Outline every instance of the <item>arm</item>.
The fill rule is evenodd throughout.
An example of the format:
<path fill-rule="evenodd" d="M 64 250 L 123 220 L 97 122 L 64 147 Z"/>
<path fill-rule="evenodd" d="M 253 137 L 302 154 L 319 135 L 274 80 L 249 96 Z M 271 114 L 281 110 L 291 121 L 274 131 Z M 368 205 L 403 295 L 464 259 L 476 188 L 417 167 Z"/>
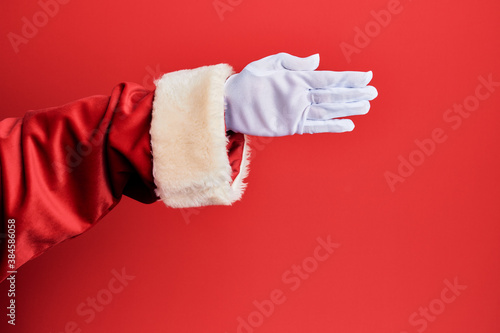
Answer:
<path fill-rule="evenodd" d="M 229 205 L 240 199 L 245 187 L 243 181 L 247 173 L 249 154 L 247 135 L 272 136 L 327 132 L 336 133 L 354 130 L 354 123 L 345 117 L 364 114 L 369 111 L 369 101 L 377 96 L 376 89 L 368 85 L 373 73 L 316 71 L 320 57 L 297 58 L 283 52 L 249 64 L 241 73 L 233 75 L 231 67 L 223 64 L 165 74 L 156 84 L 156 91 L 149 91 L 134 83 L 123 83 L 114 88 L 110 96 L 93 96 L 59 107 L 29 112 L 22 118 L 11 118 L 0 121 L 0 196 L 1 232 L 6 233 L 9 220 L 16 220 L 16 261 L 14 267 L 8 267 L 7 242 L 1 244 L 0 282 L 7 277 L 7 271 L 14 270 L 58 243 L 81 234 L 100 220 L 126 195 L 143 203 L 151 203 L 160 199 L 170 207 L 192 207 L 210 205 Z"/>
<path fill-rule="evenodd" d="M 225 64 L 166 74 L 157 82 L 156 91 L 149 91 L 134 83 L 123 83 L 116 86 L 110 96 L 92 96 L 58 107 L 28 112 L 21 118 L 9 118 L 0 122 L 0 208 L 2 232 L 6 234 L 8 219 L 15 219 L 15 248 L 16 260 L 14 269 L 8 267 L 7 244 L 5 240 L 1 243 L 2 254 L 0 281 L 7 277 L 7 271 L 12 271 L 59 243 L 82 233 L 100 221 L 125 195 L 144 203 L 152 203 L 161 198 L 170 207 L 187 207 L 217 204 L 228 205 L 241 197 L 248 154 L 245 135 L 224 131 L 224 83 L 233 70 Z"/>

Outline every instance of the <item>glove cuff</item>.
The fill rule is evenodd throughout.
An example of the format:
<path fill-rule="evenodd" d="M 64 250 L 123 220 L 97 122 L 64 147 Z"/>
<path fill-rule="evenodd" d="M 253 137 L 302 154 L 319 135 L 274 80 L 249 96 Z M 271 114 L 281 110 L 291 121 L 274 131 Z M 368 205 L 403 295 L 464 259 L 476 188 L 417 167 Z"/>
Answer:
<path fill-rule="evenodd" d="M 184 70 L 165 74 L 157 81 L 153 108 L 150 134 L 153 160 L 153 174 L 158 197 L 168 206 L 177 208 L 213 205 L 229 205 L 240 199 L 245 187 L 243 180 L 247 174 L 249 156 L 248 141 L 245 136 L 242 149 L 234 149 L 240 156 L 232 156 L 231 160 L 239 161 L 239 171 L 234 172 L 227 147 L 229 141 L 225 131 L 224 110 L 224 87 L 226 79 L 234 72 L 227 63 L 189 70 Z"/>

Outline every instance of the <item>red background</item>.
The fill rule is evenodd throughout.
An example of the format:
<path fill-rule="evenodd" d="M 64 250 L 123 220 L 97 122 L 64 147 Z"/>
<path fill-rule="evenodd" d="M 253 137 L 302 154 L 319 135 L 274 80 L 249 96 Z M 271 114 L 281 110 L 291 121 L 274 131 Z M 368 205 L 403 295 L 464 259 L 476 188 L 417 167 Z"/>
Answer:
<path fill-rule="evenodd" d="M 122 81 L 133 81 L 152 86 L 152 77 L 164 72 L 225 62 L 240 70 L 251 61 L 282 51 L 300 56 L 321 53 L 321 70 L 373 70 L 378 95 L 368 115 L 354 118 L 356 128 L 352 133 L 308 135 L 272 139 L 254 138 L 254 153 L 246 194 L 235 206 L 180 210 L 167 208 L 161 203 L 145 206 L 126 197 L 108 216 L 88 232 L 58 246 L 22 267 L 17 276 L 17 327 L 6 325 L 7 284 L 0 285 L 1 332 L 79 332 L 64 329 L 71 321 L 83 332 L 237 332 L 239 315 L 246 320 L 257 310 L 253 302 L 269 299 L 272 290 L 281 289 L 286 298 L 253 332 L 455 332 L 500 332 L 500 253 L 499 156 L 500 86 L 454 129 L 443 117 L 448 109 L 474 95 L 481 76 L 500 82 L 499 47 L 500 5 L 498 1 L 402 0 L 400 14 L 393 14 L 388 26 L 370 32 L 372 38 L 347 60 L 340 48 L 342 41 L 355 46 L 355 28 L 376 27 L 371 12 L 388 9 L 387 0 L 341 1 L 313 0 L 307 1 L 221 0 L 233 9 L 219 16 L 212 1 L 69 1 L 16 52 L 8 39 L 8 33 L 22 34 L 23 16 L 30 20 L 43 9 L 36 1 L 1 1 L 0 6 L 0 92 L 2 117 L 21 116 L 27 110 L 49 107 L 94 94 L 109 94 L 113 86 Z M 317 237 L 328 237 L 341 246 L 293 291 L 281 275 L 313 254 Z M 398 174 L 399 158 L 422 157 L 414 140 L 428 140 L 436 128 L 442 128 L 447 139 L 392 190 L 386 179 L 386 171 Z M 113 277 L 111 270 L 122 271 L 135 278 L 88 322 L 75 309 L 107 288 Z M 439 301 L 446 281 L 454 282 L 467 286 L 449 305 Z M 418 324 L 409 322 L 411 314 L 431 305 L 439 314 Z"/>

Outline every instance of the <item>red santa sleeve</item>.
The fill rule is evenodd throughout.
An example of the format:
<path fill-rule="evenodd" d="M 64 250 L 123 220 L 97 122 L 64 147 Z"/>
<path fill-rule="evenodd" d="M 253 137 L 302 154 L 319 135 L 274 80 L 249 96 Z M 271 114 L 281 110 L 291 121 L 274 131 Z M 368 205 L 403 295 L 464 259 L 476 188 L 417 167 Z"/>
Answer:
<path fill-rule="evenodd" d="M 225 131 L 224 114 L 224 82 L 233 73 L 230 66 L 222 64 L 164 74 L 156 83 L 156 91 L 150 91 L 135 83 L 121 83 L 114 88 L 110 96 L 92 96 L 62 106 L 27 112 L 23 118 L 8 118 L 0 122 L 0 211 L 2 222 L 0 281 L 28 261 L 38 256 L 56 244 L 85 232 L 108 213 L 125 195 L 144 203 L 151 203 L 161 200 L 168 206 L 177 208 L 211 205 L 229 205 L 240 199 L 244 190 L 249 158 L 248 138 L 242 134 Z"/>

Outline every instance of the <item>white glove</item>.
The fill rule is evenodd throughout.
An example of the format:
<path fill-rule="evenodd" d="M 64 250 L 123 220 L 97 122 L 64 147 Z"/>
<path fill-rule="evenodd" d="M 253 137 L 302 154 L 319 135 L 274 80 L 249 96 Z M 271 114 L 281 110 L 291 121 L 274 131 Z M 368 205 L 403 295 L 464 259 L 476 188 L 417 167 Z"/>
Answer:
<path fill-rule="evenodd" d="M 353 131 L 354 123 L 348 119 L 334 119 L 349 116 L 366 114 L 370 107 L 369 101 L 378 96 L 376 88 L 366 85 L 372 80 L 373 72 L 349 72 L 315 71 L 319 65 L 319 53 L 303 59 L 286 53 L 279 53 L 251 63 L 239 73 L 229 77 L 225 85 L 226 114 L 225 112 L 226 129 L 250 135 L 275 137 L 296 134 Z"/>

